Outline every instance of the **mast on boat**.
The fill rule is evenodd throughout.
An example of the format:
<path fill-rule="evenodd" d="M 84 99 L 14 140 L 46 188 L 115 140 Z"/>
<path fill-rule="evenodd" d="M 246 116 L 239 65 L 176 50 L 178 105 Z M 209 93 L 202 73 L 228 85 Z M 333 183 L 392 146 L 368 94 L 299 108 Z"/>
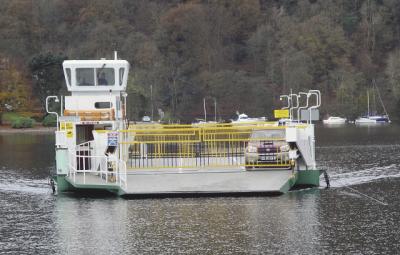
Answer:
<path fill-rule="evenodd" d="M 369 118 L 370 114 L 369 99 L 369 90 L 367 90 L 367 115 Z"/>
<path fill-rule="evenodd" d="M 382 99 L 379 91 L 376 85 L 376 82 L 374 78 L 373 83 L 374 87 L 377 92 L 380 102 L 383 108 L 384 112 L 387 117 L 389 122 L 390 122 L 389 114 L 388 113 L 386 109 Z"/>

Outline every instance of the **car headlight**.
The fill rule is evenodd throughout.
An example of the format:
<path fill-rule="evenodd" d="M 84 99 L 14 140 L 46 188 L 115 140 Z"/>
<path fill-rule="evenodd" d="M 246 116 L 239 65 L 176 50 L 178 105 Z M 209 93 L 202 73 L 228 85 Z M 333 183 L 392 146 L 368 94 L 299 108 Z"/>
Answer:
<path fill-rule="evenodd" d="M 251 145 L 247 147 L 247 152 L 252 153 L 256 153 L 257 151 L 257 147 L 255 146 L 251 146 Z"/>

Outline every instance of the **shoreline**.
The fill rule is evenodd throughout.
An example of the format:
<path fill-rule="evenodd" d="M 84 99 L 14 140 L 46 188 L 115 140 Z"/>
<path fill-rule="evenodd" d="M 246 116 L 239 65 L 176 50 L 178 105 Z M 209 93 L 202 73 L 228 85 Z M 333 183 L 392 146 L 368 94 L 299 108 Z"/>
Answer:
<path fill-rule="evenodd" d="M 0 134 L 4 134 L 4 133 L 8 134 L 19 133 L 53 133 L 56 129 L 56 127 L 50 127 L 36 126 L 32 128 L 24 128 L 16 129 L 18 128 L 13 128 L 9 125 L 0 125 Z"/>

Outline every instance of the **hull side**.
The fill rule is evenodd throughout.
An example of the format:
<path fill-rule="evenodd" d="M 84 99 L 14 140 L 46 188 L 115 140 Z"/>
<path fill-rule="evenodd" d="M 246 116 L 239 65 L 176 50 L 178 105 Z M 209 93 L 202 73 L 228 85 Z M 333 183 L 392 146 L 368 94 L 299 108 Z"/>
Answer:
<path fill-rule="evenodd" d="M 289 170 L 279 170 L 277 171 L 239 171 L 228 173 L 215 172 L 213 173 L 201 173 L 184 174 L 180 173 L 166 174 L 133 174 L 128 176 L 128 189 L 123 189 L 114 184 L 83 183 L 77 178 L 75 182 L 70 178 L 63 176 L 57 176 L 58 187 L 58 191 L 89 190 L 104 190 L 122 196 L 188 196 L 192 195 L 196 196 L 209 195 L 240 195 L 263 194 L 278 195 L 287 193 L 289 190 L 308 187 L 317 187 L 320 183 L 320 177 L 321 171 L 317 170 L 305 170 L 293 173 Z"/>
<path fill-rule="evenodd" d="M 294 186 L 297 187 L 318 187 L 320 184 L 320 176 L 322 172 L 319 170 L 302 170 L 297 173 L 297 178 L 296 182 Z"/>
<path fill-rule="evenodd" d="M 55 180 L 57 184 L 57 191 L 60 192 L 65 192 L 74 190 L 74 187 L 65 179 L 68 178 L 64 175 L 57 175 L 57 178 L 56 176 Z"/>

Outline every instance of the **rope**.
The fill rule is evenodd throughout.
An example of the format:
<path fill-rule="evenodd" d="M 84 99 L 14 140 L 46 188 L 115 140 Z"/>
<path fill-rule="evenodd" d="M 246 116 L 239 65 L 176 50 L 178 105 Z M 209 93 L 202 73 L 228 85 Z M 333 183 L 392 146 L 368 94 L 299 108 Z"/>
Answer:
<path fill-rule="evenodd" d="M 388 206 L 388 204 L 384 202 L 372 197 L 365 194 L 357 190 L 350 187 L 346 186 L 340 181 L 337 182 L 340 182 L 342 185 L 342 187 L 346 188 L 354 192 L 358 193 L 358 194 L 370 199 L 382 205 Z M 324 170 L 324 177 L 328 188 L 330 187 L 329 182 L 329 177 L 326 170 Z"/>
<path fill-rule="evenodd" d="M 390 204 L 381 201 L 375 198 L 369 196 L 365 194 L 360 192 L 360 191 L 354 189 L 346 186 L 343 187 L 346 188 L 347 188 L 361 195 L 374 201 L 378 203 L 383 205 L 387 206 Z"/>
<path fill-rule="evenodd" d="M 388 115 L 388 118 L 390 121 L 389 116 L 384 105 L 381 97 L 380 94 L 379 90 L 377 88 L 376 84 L 375 79 L 373 79 L 373 83 L 376 90 L 381 104 L 386 115 L 387 117 Z"/>

